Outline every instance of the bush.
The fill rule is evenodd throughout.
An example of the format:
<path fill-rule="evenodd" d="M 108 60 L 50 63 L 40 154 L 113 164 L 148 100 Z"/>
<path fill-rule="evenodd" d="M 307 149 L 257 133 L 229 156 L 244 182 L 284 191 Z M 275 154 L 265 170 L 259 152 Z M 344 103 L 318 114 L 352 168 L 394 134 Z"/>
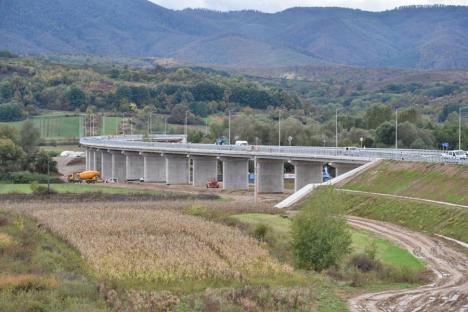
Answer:
<path fill-rule="evenodd" d="M 207 216 L 208 212 L 208 209 L 204 206 L 199 204 L 195 204 L 193 205 L 188 207 L 184 209 L 184 212 L 189 215 L 200 217 L 203 217 Z"/>
<path fill-rule="evenodd" d="M 367 272 L 376 270 L 380 267 L 380 263 L 377 261 L 373 259 L 366 254 L 357 254 L 352 257 L 350 261 L 350 264 L 362 272 Z"/>
<path fill-rule="evenodd" d="M 34 173 L 27 171 L 21 171 L 17 172 L 6 173 L 0 176 L 0 181 L 3 181 L 15 184 L 29 184 L 33 182 L 44 183 L 48 183 L 48 176 L 45 174 Z M 51 176 L 50 179 L 50 183 L 62 183 L 64 182 L 57 177 Z"/>
<path fill-rule="evenodd" d="M 264 241 L 266 235 L 268 231 L 269 233 L 269 229 L 268 225 L 262 223 L 255 225 L 254 234 L 255 238 L 260 241 Z"/>
<path fill-rule="evenodd" d="M 331 189 L 325 188 L 317 191 L 322 192 L 326 192 L 326 196 L 317 196 L 318 200 L 306 202 L 298 214 L 294 219 L 292 228 L 293 244 L 294 253 L 297 265 L 302 268 L 320 271 L 338 264 L 346 254 L 350 252 L 351 237 L 345 219 L 342 214 L 344 210 L 344 203 L 341 197 Z"/>
<path fill-rule="evenodd" d="M 54 190 L 50 188 L 50 190 L 47 186 L 43 186 L 39 185 L 36 181 L 32 183 L 31 184 L 31 188 L 33 195 L 42 195 L 55 194 L 58 193 Z"/>
<path fill-rule="evenodd" d="M 58 282 L 55 278 L 43 277 L 35 275 L 29 274 L 23 274 L 21 275 L 12 275 L 2 276 L 0 279 L 0 290 L 5 290 L 9 289 L 17 291 L 45 290 L 46 289 L 54 289 L 58 287 Z"/>

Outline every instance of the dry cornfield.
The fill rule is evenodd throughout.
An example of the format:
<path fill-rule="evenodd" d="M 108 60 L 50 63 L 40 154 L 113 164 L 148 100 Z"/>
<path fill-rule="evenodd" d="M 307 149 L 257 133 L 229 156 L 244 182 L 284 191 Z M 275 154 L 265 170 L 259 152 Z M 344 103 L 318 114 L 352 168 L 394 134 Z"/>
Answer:
<path fill-rule="evenodd" d="M 85 204 L 61 204 L 31 203 L 12 208 L 30 214 L 45 226 L 78 249 L 102 279 L 133 280 L 164 283 L 182 282 L 186 280 L 244 280 L 250 277 L 272 276 L 276 273 L 289 274 L 292 269 L 279 263 L 253 239 L 243 234 L 238 229 L 183 214 L 180 209 L 187 206 L 187 202 L 171 203 L 160 202 L 156 203 L 107 203 Z"/>

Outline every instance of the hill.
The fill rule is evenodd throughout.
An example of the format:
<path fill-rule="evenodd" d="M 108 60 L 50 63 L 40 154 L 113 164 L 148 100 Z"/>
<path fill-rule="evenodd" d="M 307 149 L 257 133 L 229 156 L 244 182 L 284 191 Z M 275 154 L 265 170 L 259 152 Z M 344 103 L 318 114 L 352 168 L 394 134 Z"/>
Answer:
<path fill-rule="evenodd" d="M 342 64 L 372 67 L 395 67 L 428 69 L 455 68 L 468 68 L 468 7 L 444 6 L 424 7 L 409 7 L 382 12 L 374 12 L 337 8 L 294 8 L 273 14 L 252 11 L 220 12 L 205 10 L 190 10 L 176 11 L 167 9 L 144 0 L 85 0 L 78 2 L 71 0 L 56 1 L 48 0 L 29 1 L 25 0 L 0 0 L 0 49 L 7 49 L 22 53 L 46 54 L 61 53 L 116 56 L 171 58 L 183 63 L 211 65 L 242 66 L 284 66 L 314 64 Z"/>

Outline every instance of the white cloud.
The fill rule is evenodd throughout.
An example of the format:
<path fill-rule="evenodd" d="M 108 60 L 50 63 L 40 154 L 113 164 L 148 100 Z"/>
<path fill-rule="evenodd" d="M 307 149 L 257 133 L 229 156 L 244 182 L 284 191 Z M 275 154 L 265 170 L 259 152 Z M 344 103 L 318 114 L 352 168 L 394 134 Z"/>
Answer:
<path fill-rule="evenodd" d="M 459 5 L 468 5 L 468 0 L 409 0 L 321 0 L 149 0 L 165 7 L 174 9 L 195 8 L 205 8 L 223 11 L 251 9 L 267 12 L 277 12 L 291 7 L 302 6 L 316 7 L 317 6 L 331 6 L 353 8 L 372 11 L 380 11 L 394 8 L 399 6 L 412 5 L 444 4 Z"/>

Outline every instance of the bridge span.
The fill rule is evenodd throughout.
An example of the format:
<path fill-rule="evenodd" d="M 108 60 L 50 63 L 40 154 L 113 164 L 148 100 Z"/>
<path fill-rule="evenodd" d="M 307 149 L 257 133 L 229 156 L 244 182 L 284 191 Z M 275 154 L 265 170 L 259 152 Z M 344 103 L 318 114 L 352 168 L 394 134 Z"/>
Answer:
<path fill-rule="evenodd" d="M 423 150 L 369 149 L 287 146 L 246 146 L 179 143 L 173 142 L 185 142 L 178 136 L 153 135 L 147 138 L 140 136 L 108 136 L 84 137 L 80 139 L 80 144 L 86 148 L 86 169 L 100 171 L 103 179 L 114 179 L 120 182 L 143 179 L 144 181 L 171 184 L 191 184 L 198 187 L 205 186 L 208 180 L 222 176 L 222 187 L 227 190 L 247 190 L 249 186 L 249 170 L 255 174 L 255 188 L 257 193 L 282 193 L 284 189 L 284 163 L 288 162 L 295 166 L 295 191 L 311 183 L 322 183 L 323 165 L 326 164 L 335 169 L 335 176 L 338 176 L 376 159 L 385 159 L 432 162 L 448 162 L 440 157 L 440 151 Z M 467 160 L 458 162 L 468 164 Z"/>

